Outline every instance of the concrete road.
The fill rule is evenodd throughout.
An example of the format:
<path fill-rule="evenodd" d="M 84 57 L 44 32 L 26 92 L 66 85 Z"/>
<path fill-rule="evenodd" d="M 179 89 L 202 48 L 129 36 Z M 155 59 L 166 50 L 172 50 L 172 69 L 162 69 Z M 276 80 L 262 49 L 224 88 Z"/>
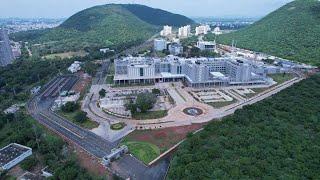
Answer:
<path fill-rule="evenodd" d="M 58 115 L 51 110 L 52 103 L 54 102 L 55 97 L 51 97 L 50 93 L 48 97 L 43 97 L 44 92 L 40 94 L 33 97 L 28 103 L 27 107 L 28 111 L 32 117 L 45 126 L 63 138 L 85 150 L 89 154 L 99 159 L 100 159 L 111 152 L 111 149 L 117 147 L 119 142 L 112 143 L 93 133 L 74 124 L 65 118 Z M 138 179 L 138 180 L 143 179 L 162 180 L 164 177 L 166 172 L 169 165 L 169 161 L 160 161 L 157 165 L 150 167 L 145 166 L 145 165 L 135 158 L 129 155 L 127 155 L 119 160 L 112 163 L 111 170 L 118 173 L 121 177 L 125 178 Z M 57 88 L 53 85 L 58 82 L 60 77 L 58 77 L 54 80 L 53 80 L 43 87 L 50 89 L 45 89 L 44 93 L 45 92 L 51 92 L 50 88 Z M 62 88 L 66 89 L 66 87 L 72 88 L 72 84 L 66 83 Z M 75 82 L 70 80 L 70 83 Z"/>

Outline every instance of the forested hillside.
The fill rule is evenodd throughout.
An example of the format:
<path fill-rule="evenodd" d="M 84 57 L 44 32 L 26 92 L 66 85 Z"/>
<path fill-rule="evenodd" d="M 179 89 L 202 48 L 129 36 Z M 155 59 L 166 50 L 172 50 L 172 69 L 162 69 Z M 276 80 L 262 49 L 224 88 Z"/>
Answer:
<path fill-rule="evenodd" d="M 301 62 L 308 63 L 320 66 L 320 2 L 317 0 L 297 0 L 284 6 L 252 25 L 236 32 L 219 36 L 217 40 L 221 43 L 230 45 L 233 40 L 237 41 L 237 46 L 243 48 L 250 49 L 266 53 Z M 212 40 L 214 37 L 210 36 Z"/>
<path fill-rule="evenodd" d="M 168 179 L 245 179 L 318 179 L 320 176 L 320 110 L 319 102 L 320 98 L 320 75 L 318 74 L 283 91 L 271 98 L 237 111 L 234 115 L 225 118 L 220 122 L 213 122 L 206 126 L 203 131 L 189 138 L 181 145 L 172 162 L 169 174 Z"/>
<path fill-rule="evenodd" d="M 109 5 L 96 6 L 82 11 L 72 16 L 57 28 L 42 30 L 22 32 L 14 34 L 12 38 L 17 41 L 28 41 L 33 44 L 42 44 L 35 46 L 42 50 L 39 54 L 44 54 L 69 51 L 76 51 L 82 49 L 93 49 L 107 47 L 118 50 L 122 50 L 133 45 L 141 43 L 160 31 L 160 26 L 164 24 L 176 26 L 183 24 L 193 23 L 193 21 L 183 16 L 152 8 L 145 6 L 130 4 L 126 5 L 114 4 L 107 4 Z"/>

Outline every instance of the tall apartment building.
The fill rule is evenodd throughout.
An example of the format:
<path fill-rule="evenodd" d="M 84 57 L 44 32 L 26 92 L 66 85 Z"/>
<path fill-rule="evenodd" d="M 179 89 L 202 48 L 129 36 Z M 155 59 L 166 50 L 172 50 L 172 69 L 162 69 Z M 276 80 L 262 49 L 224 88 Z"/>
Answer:
<path fill-rule="evenodd" d="M 179 28 L 178 32 L 178 36 L 181 38 L 185 38 L 189 36 L 191 33 L 191 26 L 189 25 L 185 26 L 184 26 L 180 28 Z"/>
<path fill-rule="evenodd" d="M 162 32 L 161 30 L 160 35 L 165 37 L 171 35 L 172 33 L 172 27 L 170 26 L 166 26 L 168 25 L 164 26 Z"/>
<path fill-rule="evenodd" d="M 260 74 L 255 73 L 257 67 L 249 63 L 244 59 L 218 58 L 190 58 L 192 59 L 181 58 L 174 56 L 169 56 L 165 58 L 158 58 L 130 57 L 115 60 L 115 71 L 114 84 L 155 83 L 162 82 L 183 81 L 191 87 L 227 86 L 240 85 L 265 84 L 267 83 L 266 77 L 264 73 Z"/>
<path fill-rule="evenodd" d="M 194 35 L 203 35 L 208 34 L 208 33 L 211 29 L 209 25 L 202 25 L 197 27 L 196 28 L 196 34 Z"/>
<path fill-rule="evenodd" d="M 7 31 L 4 29 L 0 28 L 0 66 L 5 66 L 11 63 L 14 59 L 14 58 L 10 44 L 10 42 Z"/>

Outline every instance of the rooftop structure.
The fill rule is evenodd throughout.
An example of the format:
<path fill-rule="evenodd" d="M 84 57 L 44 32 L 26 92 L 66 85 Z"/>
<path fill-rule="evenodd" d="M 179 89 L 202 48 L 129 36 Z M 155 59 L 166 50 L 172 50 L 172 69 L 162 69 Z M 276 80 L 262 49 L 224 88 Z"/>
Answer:
<path fill-rule="evenodd" d="M 81 67 L 80 64 L 82 64 L 78 61 L 74 61 L 73 65 L 72 63 L 71 65 L 68 69 L 68 71 L 72 72 L 70 73 L 75 73 L 79 71 L 80 69 L 81 71 Z"/>
<path fill-rule="evenodd" d="M 16 165 L 22 161 L 26 158 L 32 155 L 32 149 L 28 147 L 19 144 L 13 143 L 1 149 L 0 150 L 0 171 L 7 170 L 8 170 Z"/>
<path fill-rule="evenodd" d="M 179 28 L 178 32 L 178 36 L 181 38 L 185 38 L 190 36 L 189 35 L 191 34 L 191 26 L 189 25 L 185 26 L 184 26 L 180 28 Z"/>
<path fill-rule="evenodd" d="M 174 56 L 168 56 L 164 58 L 154 58 L 130 57 L 115 60 L 115 72 L 114 83 L 119 84 L 153 83 L 163 82 L 182 81 L 186 82 L 189 86 L 194 87 L 220 86 L 239 85 L 266 84 L 268 82 L 266 78 L 266 73 L 263 66 L 255 64 L 252 62 L 242 58 L 235 59 L 231 58 L 190 58 L 192 59 L 181 58 Z"/>
<path fill-rule="evenodd" d="M 167 49 L 167 41 L 164 39 L 155 39 L 154 42 L 154 50 L 157 51 L 164 51 L 162 50 Z"/>
<path fill-rule="evenodd" d="M 166 26 L 168 25 L 164 26 L 162 32 L 161 30 L 160 35 L 165 37 L 171 35 L 172 33 L 172 27 L 170 26 Z"/>
<path fill-rule="evenodd" d="M 197 27 L 196 28 L 196 34 L 194 35 L 203 35 L 208 34 L 208 33 L 211 29 L 209 25 L 202 25 Z"/>
<path fill-rule="evenodd" d="M 10 42 L 7 31 L 4 29 L 0 28 L 0 66 L 5 66 L 11 63 L 14 59 L 13 53 L 10 44 Z"/>

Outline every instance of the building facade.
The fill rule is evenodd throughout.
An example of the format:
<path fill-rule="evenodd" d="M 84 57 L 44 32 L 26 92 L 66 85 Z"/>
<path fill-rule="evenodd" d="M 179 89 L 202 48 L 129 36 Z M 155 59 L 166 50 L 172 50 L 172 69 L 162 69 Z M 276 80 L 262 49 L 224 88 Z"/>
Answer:
<path fill-rule="evenodd" d="M 170 26 L 166 26 L 168 25 L 164 26 L 162 32 L 161 30 L 160 35 L 165 37 L 171 35 L 172 33 L 172 27 Z"/>
<path fill-rule="evenodd" d="M 14 59 L 13 53 L 10 44 L 10 42 L 7 31 L 4 29 L 0 28 L 0 66 L 5 66 L 11 63 Z"/>
<path fill-rule="evenodd" d="M 185 26 L 184 26 L 180 28 L 179 27 L 178 34 L 179 38 L 185 38 L 190 36 L 191 32 L 191 26 L 189 25 Z"/>
<path fill-rule="evenodd" d="M 244 59 L 220 58 L 190 58 L 192 59 L 181 58 L 174 56 L 168 56 L 164 58 L 129 57 L 115 60 L 115 71 L 114 84 L 126 84 L 151 83 L 182 81 L 191 87 L 227 86 L 263 84 L 268 83 L 265 72 L 256 70 L 258 68 L 262 68 L 249 63 Z"/>
<path fill-rule="evenodd" d="M 196 32 L 195 35 L 204 35 L 208 34 L 208 33 L 211 29 L 209 25 L 202 25 L 197 27 L 196 26 L 196 30 L 195 28 Z"/>
<path fill-rule="evenodd" d="M 162 51 L 166 49 L 167 49 L 167 41 L 164 39 L 155 39 L 154 42 L 154 50 L 157 51 Z"/>
<path fill-rule="evenodd" d="M 199 41 L 197 43 L 197 47 L 202 51 L 206 51 L 204 50 L 211 51 L 216 51 L 216 42 L 206 41 Z"/>

